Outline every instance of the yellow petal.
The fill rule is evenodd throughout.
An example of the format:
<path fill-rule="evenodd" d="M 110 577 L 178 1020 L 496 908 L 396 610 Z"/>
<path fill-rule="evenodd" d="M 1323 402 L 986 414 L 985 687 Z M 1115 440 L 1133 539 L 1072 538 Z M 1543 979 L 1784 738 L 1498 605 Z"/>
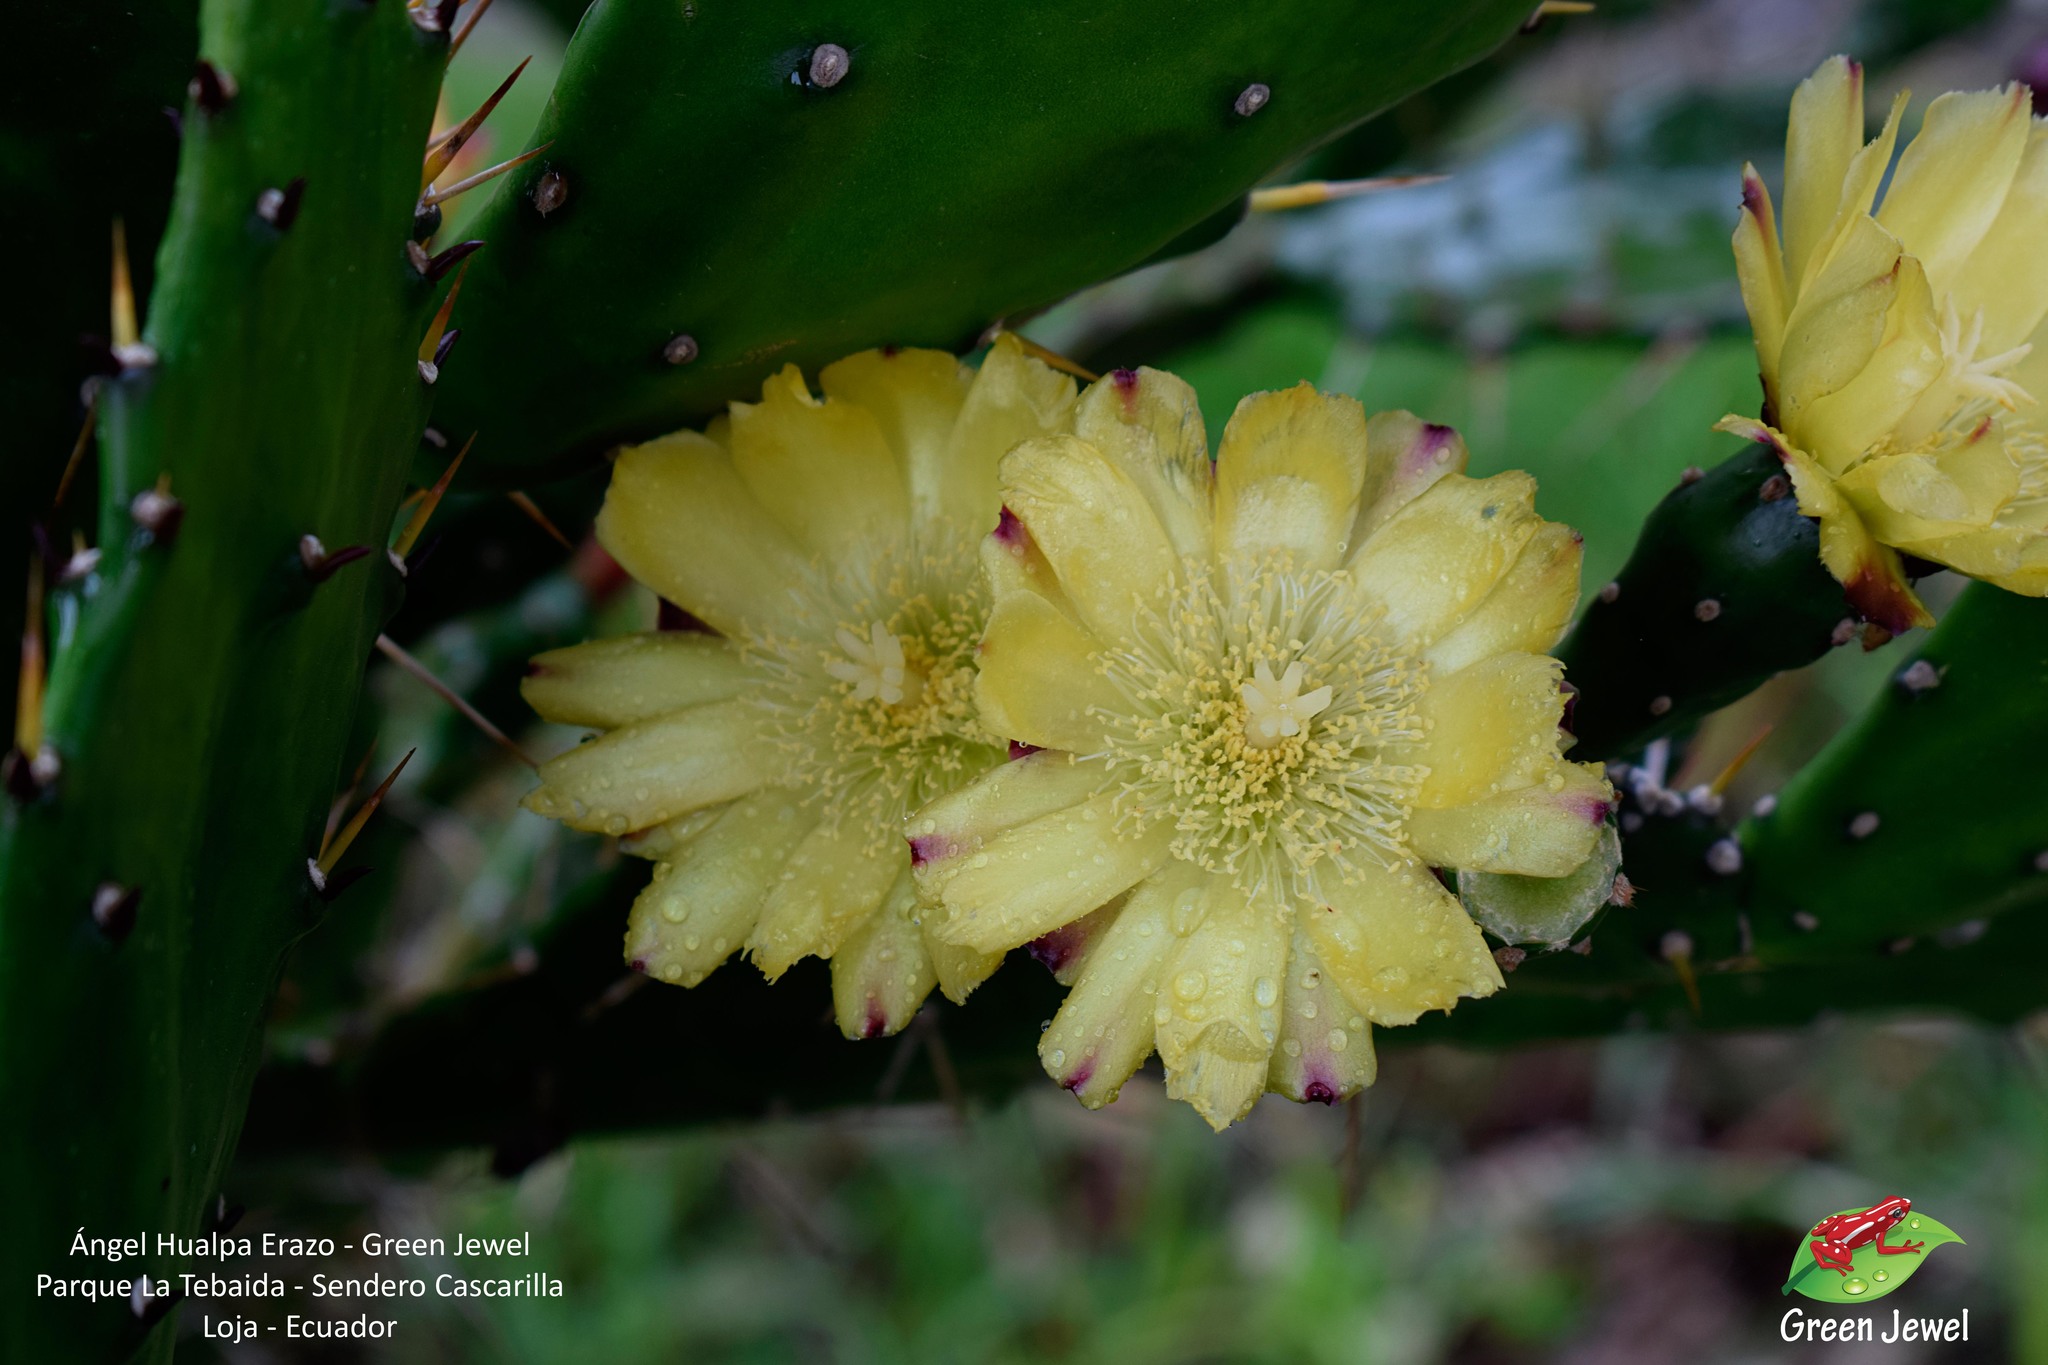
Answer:
<path fill-rule="evenodd" d="M 872 413 L 849 402 L 814 399 L 795 365 L 766 381 L 761 403 L 730 405 L 733 467 L 757 500 L 800 546 L 831 561 L 852 559 L 866 563 L 907 543 L 909 501 L 905 472 Z"/>
<path fill-rule="evenodd" d="M 827 820 L 811 830 L 789 855 L 768 891 L 759 919 L 746 944 L 754 963 L 772 981 L 795 962 L 806 956 L 831 956 L 843 939 L 874 914 L 909 861 L 899 842 L 877 836 L 877 831 L 858 820 Z"/>
<path fill-rule="evenodd" d="M 964 1003 L 973 990 L 990 976 L 1003 962 L 1005 953 L 986 953 L 944 941 L 937 935 L 944 918 L 920 898 L 919 930 L 926 954 L 932 964 L 939 988 L 946 998 L 956 1004 Z"/>
<path fill-rule="evenodd" d="M 871 1038 L 896 1033 L 909 1023 L 935 984 L 935 974 L 915 918 L 917 900 L 906 865 L 875 913 L 849 934 L 830 960 L 836 1021 L 844 1037 Z"/>
<path fill-rule="evenodd" d="M 1271 1058 L 1266 1083 L 1268 1089 L 1295 1101 L 1334 1104 L 1370 1086 L 1376 1078 L 1376 1058 L 1370 1035 L 1370 1025 L 1327 978 L 1327 973 L 1304 926 L 1296 924 L 1286 967 L 1278 1045 Z"/>
<path fill-rule="evenodd" d="M 668 821 L 694 810 L 746 794 L 761 786 L 771 775 L 759 736 L 757 711 L 743 700 L 710 703 L 619 728 L 541 765 L 541 785 L 522 801 L 527 809 L 582 830 L 618 835 Z"/>
<path fill-rule="evenodd" d="M 1218 557 L 1255 563 L 1274 556 L 1286 556 L 1297 570 L 1332 568 L 1342 559 L 1357 511 L 1367 463 L 1367 425 L 1362 405 L 1348 396 L 1320 394 L 1306 382 L 1291 389 L 1249 395 L 1239 403 L 1224 432 L 1216 464 L 1215 519 Z"/>
<path fill-rule="evenodd" d="M 1358 516 L 1347 539 L 1353 548 L 1360 545 L 1384 523 L 1447 474 L 1463 474 L 1470 457 L 1461 435 L 1449 426 L 1424 422 L 1406 410 L 1391 410 L 1370 415 L 1367 421 L 1367 467 L 1360 493 Z"/>
<path fill-rule="evenodd" d="M 1814 283 L 1800 295 L 1788 319 L 1779 366 L 1776 396 L 1781 428 L 1793 432 L 1809 404 L 1845 386 L 1864 368 L 1884 337 L 1887 318 L 1899 289 L 1900 243 L 1868 218 L 1857 218 Z"/>
<path fill-rule="evenodd" d="M 1435 809 L 1464 805 L 1529 781 L 1555 764 L 1564 698 L 1559 686 L 1563 665 L 1548 656 L 1514 652 L 1488 657 L 1448 675 L 1433 676 L 1416 709 L 1425 735 L 1401 760 L 1425 765 L 1429 771 L 1414 799 L 1416 807 Z"/>
<path fill-rule="evenodd" d="M 1897 554 L 1872 536 L 1851 503 L 1841 493 L 1826 470 L 1804 452 L 1780 445 L 1780 454 L 1791 477 L 1801 513 L 1818 519 L 1822 562 L 1843 586 L 1847 599 L 1867 619 L 1896 635 L 1915 626 L 1930 627 L 1934 620 L 1907 582 Z M 1726 418 L 1722 429 L 1730 429 Z"/>
<path fill-rule="evenodd" d="M 1406 830 L 1416 855 L 1434 866 L 1545 877 L 1565 876 L 1586 861 L 1613 806 L 1612 791 L 1598 766 L 1557 761 L 1547 777 L 1465 805 L 1414 811 Z"/>
<path fill-rule="evenodd" d="M 1871 209 L 1878 188 L 1889 168 L 1910 94 L 1902 89 L 1895 98 L 1880 134 L 1853 155 L 1843 180 L 1833 222 L 1820 235 L 1796 280 L 1787 279 L 1795 304 L 1804 301 L 1821 272 L 1831 266 L 1836 255 L 1858 230 Z"/>
<path fill-rule="evenodd" d="M 1092 1109 L 1114 1101 L 1122 1085 L 1154 1050 L 1154 1011 L 1168 961 L 1181 941 L 1173 925 L 1191 921 L 1205 909 L 1210 878 L 1189 864 L 1173 863 L 1138 884 L 1121 906 L 1039 1044 L 1039 1058 L 1050 1076 Z"/>
<path fill-rule="evenodd" d="M 1128 894 L 1110 901 L 1094 911 L 1030 942 L 1026 947 L 1032 958 L 1047 969 L 1062 986 L 1072 986 L 1100 946 L 1110 926 L 1121 912 Z"/>
<path fill-rule="evenodd" d="M 1447 474 L 1382 526 L 1357 549 L 1349 565 L 1358 581 L 1358 595 L 1367 605 L 1385 608 L 1387 625 L 1396 636 L 1424 645 L 1445 634 L 1487 597 L 1542 523 L 1532 507 L 1536 484 L 1527 474 L 1514 471 L 1482 479 Z"/>
<path fill-rule="evenodd" d="M 1140 603 L 1150 599 L 1166 588 L 1178 559 L 1138 486 L 1094 447 L 1074 437 L 1055 437 L 1023 443 L 1005 455 L 1001 467 L 1004 502 L 1053 570 L 1084 625 L 1102 638 L 1122 638 Z"/>
<path fill-rule="evenodd" d="M 791 588 L 811 580 L 810 559 L 751 496 L 739 479 L 725 450 L 706 437 L 685 431 L 628 449 L 619 455 L 596 527 L 599 541 L 632 576 L 725 634 L 739 634 L 743 623 L 778 619 Z"/>
<path fill-rule="evenodd" d="M 1964 319 L 1981 312 L 1985 323 L 1979 353 L 1993 356 L 2027 341 L 2048 314 L 2048 253 L 2041 246 L 2048 238 L 2048 124 L 2036 122 L 1997 218 L 1955 276 L 1954 300 Z M 2037 400 L 2048 400 L 2048 393 L 2033 392 Z"/>
<path fill-rule="evenodd" d="M 552 722 L 610 729 L 702 703 L 737 697 L 749 685 L 749 675 L 736 650 L 725 639 L 694 632 L 670 631 L 615 637 L 542 653 L 533 659 L 521 684 L 522 696 L 535 711 Z"/>
<path fill-rule="evenodd" d="M 828 400 L 840 400 L 871 415 L 907 479 L 911 513 L 929 541 L 978 536 L 988 529 L 985 524 L 996 502 L 996 464 L 1002 448 L 954 451 L 954 432 L 975 374 L 947 352 L 919 349 L 868 350 L 832 363 L 819 373 L 820 386 Z"/>
<path fill-rule="evenodd" d="M 1965 261 L 1998 216 L 2026 146 L 2031 124 L 2028 90 L 2014 83 L 1998 90 L 1944 94 L 1930 103 L 1921 128 L 1899 160 L 1876 219 L 1922 262 L 1937 296 L 1948 291 Z"/>
<path fill-rule="evenodd" d="M 632 831 L 619 837 L 619 849 L 624 854 L 650 860 L 664 859 L 674 850 L 696 838 L 724 815 L 729 808 L 729 803 L 700 809 L 659 824 Z"/>
<path fill-rule="evenodd" d="M 778 875 L 780 863 L 815 823 L 794 792 L 777 788 L 751 794 L 722 809 L 715 820 L 696 837 L 669 849 L 655 868 L 653 879 L 634 901 L 626 936 L 626 958 L 634 967 L 659 980 L 693 987 L 740 947 L 754 928 L 770 882 Z"/>
<path fill-rule="evenodd" d="M 1743 176 L 1743 203 L 1732 242 L 1740 289 L 1753 331 L 1760 366 L 1768 391 L 1775 397 L 1777 375 L 1790 305 L 1783 261 L 1773 220 L 1768 192 L 1753 166 L 1745 165 Z"/>
<path fill-rule="evenodd" d="M 1156 1044 L 1166 1072 L 1168 1095 L 1188 1102 L 1218 1131 L 1246 1115 L 1263 1092 L 1280 1025 L 1280 998 L 1292 928 L 1293 912 L 1262 899 L 1252 900 L 1220 879 L 1212 879 L 1206 912 L 1182 942 L 1167 970 L 1155 1010 Z"/>
<path fill-rule="evenodd" d="M 1304 907 L 1309 936 L 1323 962 L 1327 976 L 1370 1022 L 1386 1027 L 1410 1024 L 1425 1010 L 1452 1008 L 1460 996 L 1480 997 L 1501 988 L 1501 976 L 1481 933 L 1454 897 L 1418 862 L 1391 869 L 1369 864 L 1357 885 L 1324 886 L 1326 904 Z"/>
<path fill-rule="evenodd" d="M 1511 652 L 1543 653 L 1551 649 L 1561 636 L 1578 602 L 1584 540 L 1577 532 L 1561 524 L 1546 522 L 1537 530 L 1491 592 L 1456 627 L 1430 645 L 1425 658 L 1438 675 L 1452 673 L 1486 657 Z"/>
<path fill-rule="evenodd" d="M 977 657 L 975 698 L 984 725 L 996 734 L 1041 748 L 1093 753 L 1101 747 L 1104 730 L 1095 707 L 1121 709 L 1125 704 L 1094 663 L 1099 646 L 1095 638 L 1046 599 L 1028 591 L 1001 596 L 992 610 Z"/>
<path fill-rule="evenodd" d="M 1206 557 L 1211 546 L 1210 505 L 1212 474 L 1203 419 L 1194 391 L 1178 377 L 1153 369 L 1117 370 L 1085 391 L 1075 415 L 1075 434 L 1092 445 L 1125 474 L 1141 492 L 1178 555 Z"/>
<path fill-rule="evenodd" d="M 1135 884 L 1165 862 L 1172 829 L 1162 821 L 1139 833 L 1118 834 L 1113 793 L 1100 793 L 1077 805 L 1042 816 L 993 837 L 945 882 L 940 894 L 948 917 L 941 937 L 988 953 L 1018 946 L 1083 916 Z"/>
<path fill-rule="evenodd" d="M 1085 801 L 1110 783 L 1106 769 L 1100 762 L 1083 763 L 1062 752 L 1042 752 L 1005 763 L 928 804 L 905 823 L 910 852 L 925 900 L 933 902 L 944 885 L 994 838 L 1004 832 Z"/>
<path fill-rule="evenodd" d="M 1836 220 L 1851 162 L 1862 146 L 1864 127 L 1863 74 L 1861 66 L 1840 55 L 1829 59 L 1799 86 L 1792 97 L 1786 147 L 1784 222 L 1784 273 L 1793 283 L 1804 279 L 1808 265 Z"/>
<path fill-rule="evenodd" d="M 1006 333 L 998 337 L 981 364 L 957 420 L 952 437 L 950 464 L 979 466 L 981 461 L 999 462 L 1002 455 L 1022 441 L 1069 431 L 1077 398 L 1075 380 L 1026 355 L 1016 337 Z M 978 472 L 971 478 L 950 479 L 942 484 L 945 499 L 942 516 L 984 533 L 996 524 L 996 494 L 983 491 Z M 987 488 L 998 487 L 992 475 Z"/>
<path fill-rule="evenodd" d="M 1915 259 L 1903 256 L 1898 263 L 1898 285 L 1879 346 L 1853 378 L 1834 392 L 1810 402 L 1798 416 L 1796 441 L 1830 469 L 1844 469 L 1886 438 L 1944 372 L 1939 319 L 1923 270 Z"/>

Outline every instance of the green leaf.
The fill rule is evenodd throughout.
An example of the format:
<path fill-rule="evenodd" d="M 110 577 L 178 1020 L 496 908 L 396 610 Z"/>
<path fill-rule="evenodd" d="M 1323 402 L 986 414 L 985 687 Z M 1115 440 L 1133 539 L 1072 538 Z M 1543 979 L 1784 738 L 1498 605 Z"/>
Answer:
<path fill-rule="evenodd" d="M 1887 1242 L 1899 1246 L 1913 1241 L 1923 1244 L 1918 1254 L 1883 1254 L 1875 1244 L 1858 1247 L 1852 1256 L 1852 1267 L 1846 1274 L 1818 1265 L 1810 1246 L 1811 1236 L 1803 1237 L 1792 1259 L 1783 1293 L 1795 1292 L 1814 1300 L 1833 1303 L 1860 1303 L 1879 1298 L 1899 1287 L 1922 1266 L 1933 1249 L 1949 1243 L 1962 1244 L 1964 1239 L 1938 1220 L 1913 1210 L 1884 1236 Z M 1858 1208 L 1837 1212 L 1861 1212 Z"/>

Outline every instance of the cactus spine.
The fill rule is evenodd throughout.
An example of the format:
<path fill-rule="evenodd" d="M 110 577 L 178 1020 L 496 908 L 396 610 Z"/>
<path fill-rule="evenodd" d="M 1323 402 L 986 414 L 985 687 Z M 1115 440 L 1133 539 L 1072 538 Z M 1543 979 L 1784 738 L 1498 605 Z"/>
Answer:
<path fill-rule="evenodd" d="M 115 340 L 125 368 L 101 390 L 100 563 L 54 603 L 48 693 L 28 726 L 42 733 L 0 815 L 0 1109 L 17 1117 L 4 1136 L 7 1293 L 27 1297 L 35 1272 L 61 1260 L 74 1228 L 196 1234 L 207 1228 L 258 1058 L 259 1031 L 285 950 L 319 908 L 307 866 L 336 786 L 365 658 L 396 596 L 396 572 L 379 553 L 322 577 L 301 543 L 381 546 L 424 420 L 427 398 L 415 354 L 434 291 L 407 263 L 405 247 L 448 38 L 400 7 L 347 0 L 207 0 L 200 41 L 213 83 L 195 82 L 171 218 L 144 332 L 130 337 L 117 297 Z M 0 1354 L 14 1360 L 97 1359 L 136 1350 L 169 1358 L 168 1303 L 38 1299 L 0 1311 Z M 168 1276 L 174 1256 L 122 1267 Z"/>

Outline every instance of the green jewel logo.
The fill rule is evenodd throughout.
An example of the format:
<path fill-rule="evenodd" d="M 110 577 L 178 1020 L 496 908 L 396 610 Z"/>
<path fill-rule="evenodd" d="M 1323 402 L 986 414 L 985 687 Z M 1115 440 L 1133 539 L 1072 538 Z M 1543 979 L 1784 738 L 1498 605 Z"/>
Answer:
<path fill-rule="evenodd" d="M 1807 1235 L 1804 1245 L 1795 1253 L 1782 1292 L 1830 1303 L 1854 1303 L 1882 1297 L 1903 1284 L 1923 1263 L 1932 1247 L 1964 1241 L 1952 1229 L 1924 1214 L 1913 1211 L 1910 1199 L 1894 1196 L 1867 1208 L 1844 1210 L 1819 1220 Z"/>

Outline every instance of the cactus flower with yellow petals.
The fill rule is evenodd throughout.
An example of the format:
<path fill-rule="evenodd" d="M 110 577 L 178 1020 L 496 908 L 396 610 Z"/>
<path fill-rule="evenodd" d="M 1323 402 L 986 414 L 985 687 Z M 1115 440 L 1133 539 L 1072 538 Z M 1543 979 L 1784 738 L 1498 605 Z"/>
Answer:
<path fill-rule="evenodd" d="M 1048 1073 L 1091 1106 L 1103 1105 L 1156 1047 L 1171 1088 L 1219 1128 L 1244 1115 L 1264 1090 L 1329 1103 L 1370 1083 L 1376 1070 L 1370 1032 L 1499 988 L 1502 980 L 1481 933 L 1437 875 L 1441 867 L 1563 876 L 1586 859 L 1609 813 L 1611 792 L 1599 770 L 1562 759 L 1560 665 L 1547 655 L 1576 602 L 1581 549 L 1575 532 L 1537 516 L 1527 474 L 1469 479 L 1455 432 L 1301 387 L 1246 398 L 1229 423 L 1213 468 L 1194 394 L 1170 374 L 1120 370 L 1082 395 L 1073 432 L 1026 442 L 1002 459 L 1004 516 L 981 550 L 994 598 L 975 688 L 985 726 L 1033 751 L 936 800 L 910 821 L 921 894 L 946 916 L 940 937 L 974 954 L 1030 944 L 1072 990 L 1039 1046 Z"/>
<path fill-rule="evenodd" d="M 1743 207 L 1733 243 L 1744 299 L 1753 327 L 1766 397 L 1762 420 L 1726 417 L 1721 428 L 1773 445 L 1789 471 L 1802 512 L 1819 520 L 1823 559 L 1863 615 L 1894 632 L 1932 620 L 1905 580 L 1900 551 L 2027 595 L 2048 595 L 2048 450 L 2035 391 L 2048 376 L 2048 123 L 2032 117 L 2027 87 L 1945 94 L 1933 101 L 1878 203 L 1877 191 L 1891 163 L 1907 98 L 1901 93 L 1876 139 L 1865 144 L 1861 68 L 1836 56 L 1801 84 L 1791 103 L 1782 238 L 1770 197 L 1753 167 L 1745 168 Z"/>
<path fill-rule="evenodd" d="M 850 1036 L 877 1036 L 903 1027 L 935 985 L 958 1001 L 994 969 L 1001 955 L 939 941 L 918 911 L 904 836 L 905 815 L 1004 761 L 1007 749 L 974 710 L 975 653 L 989 606 L 974 547 L 995 519 L 997 459 L 1015 443 L 1068 429 L 1076 386 L 1004 338 L 976 372 L 943 352 L 866 351 L 823 369 L 820 400 L 793 366 L 767 381 L 759 404 L 737 404 L 703 433 L 684 431 L 621 452 L 596 529 L 601 542 L 632 575 L 718 632 L 662 632 L 594 642 L 537 657 L 523 690 L 543 717 L 604 733 L 544 765 L 527 807 L 581 829 L 623 836 L 627 849 L 657 861 L 652 882 L 634 903 L 625 942 L 628 961 L 658 980 L 693 986 L 740 949 L 772 980 L 804 956 L 830 957 L 838 1024 Z"/>

